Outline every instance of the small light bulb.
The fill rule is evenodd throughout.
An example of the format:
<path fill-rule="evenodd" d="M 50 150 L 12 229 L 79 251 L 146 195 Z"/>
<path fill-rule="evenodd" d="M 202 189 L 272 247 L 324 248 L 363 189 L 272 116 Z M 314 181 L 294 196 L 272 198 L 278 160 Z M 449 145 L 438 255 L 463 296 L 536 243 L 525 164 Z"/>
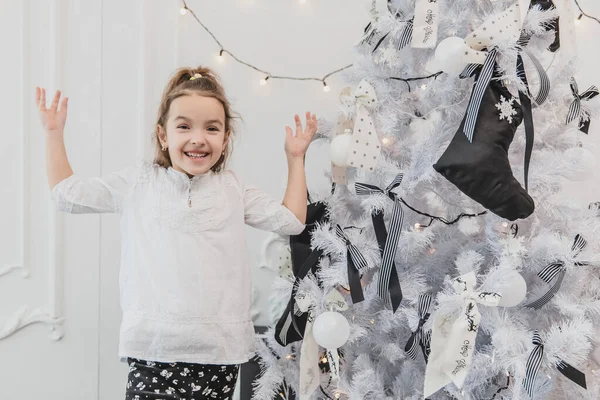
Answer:
<path fill-rule="evenodd" d="M 374 324 L 375 321 L 373 320 L 375 319 L 371 319 L 370 322 L 372 324 Z"/>
<path fill-rule="evenodd" d="M 323 357 L 321 360 L 322 363 L 327 363 L 328 361 L 327 357 Z"/>
<path fill-rule="evenodd" d="M 336 399 L 339 399 L 341 395 L 339 395 L 341 394 L 336 392 L 334 396 Z"/>
<path fill-rule="evenodd" d="M 576 18 L 575 23 L 576 25 L 580 25 L 581 23 L 581 19 L 582 21 L 583 14 L 581 14 Z"/>
<path fill-rule="evenodd" d="M 502 225 L 504 228 L 507 228 L 509 224 L 507 222 L 503 222 Z"/>
<path fill-rule="evenodd" d="M 325 84 L 323 88 L 324 93 L 325 92 L 329 92 L 330 91 L 330 87 L 329 86 Z"/>
<path fill-rule="evenodd" d="M 286 357 L 286 359 L 291 359 L 293 356 L 290 354 L 289 353 Z"/>
<path fill-rule="evenodd" d="M 260 80 L 260 85 L 263 86 L 267 84 L 268 77 L 264 78 Z"/>
<path fill-rule="evenodd" d="M 415 229 L 419 230 L 421 228 L 421 224 L 419 223 L 415 223 L 414 228 L 415 226 Z"/>
<path fill-rule="evenodd" d="M 421 89 L 424 90 L 426 90 L 428 86 L 426 85 L 428 84 L 423 84 L 422 86 L 421 84 Z"/>
<path fill-rule="evenodd" d="M 187 11 L 187 8 L 186 7 L 182 7 L 180 10 L 180 14 L 182 15 L 186 15 Z"/>
<path fill-rule="evenodd" d="M 383 145 L 384 144 L 388 144 L 389 143 L 389 139 L 386 137 L 385 136 L 382 140 Z"/>
<path fill-rule="evenodd" d="M 221 49 L 217 57 L 218 61 L 222 62 L 223 60 L 224 62 L 224 57 L 223 55 L 224 51 L 225 50 Z"/>

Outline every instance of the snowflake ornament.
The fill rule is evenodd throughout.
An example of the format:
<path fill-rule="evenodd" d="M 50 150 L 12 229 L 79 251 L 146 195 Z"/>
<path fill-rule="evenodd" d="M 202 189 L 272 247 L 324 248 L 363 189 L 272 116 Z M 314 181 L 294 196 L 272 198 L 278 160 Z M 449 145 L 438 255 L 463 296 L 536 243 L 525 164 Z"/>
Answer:
<path fill-rule="evenodd" d="M 502 96 L 500 98 L 500 102 L 496 104 L 496 108 L 500 111 L 499 117 L 500 121 L 505 119 L 510 123 L 514 122 L 512 117 L 518 113 L 513 106 L 513 102 L 516 100 L 512 97 L 508 100 Z"/>

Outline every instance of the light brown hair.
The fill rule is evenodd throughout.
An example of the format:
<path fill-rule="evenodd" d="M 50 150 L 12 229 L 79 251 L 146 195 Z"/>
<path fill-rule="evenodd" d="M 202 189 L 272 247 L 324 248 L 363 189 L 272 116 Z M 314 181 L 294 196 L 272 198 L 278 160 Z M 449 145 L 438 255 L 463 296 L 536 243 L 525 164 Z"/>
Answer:
<path fill-rule="evenodd" d="M 159 126 L 166 130 L 166 125 L 171 104 L 176 99 L 182 96 L 194 94 L 206 97 L 210 97 L 219 101 L 223 105 L 225 116 L 225 138 L 229 138 L 223 154 L 217 162 L 211 169 L 216 172 L 221 171 L 225 166 L 227 161 L 231 155 L 233 138 L 235 133 L 235 119 L 239 118 L 237 114 L 232 110 L 229 100 L 227 98 L 219 77 L 211 69 L 203 67 L 198 67 L 194 68 L 181 68 L 174 73 L 167 85 L 163 93 L 156 123 L 155 135 L 155 156 L 154 163 L 166 168 L 171 167 L 172 163 L 168 151 L 163 151 L 159 139 Z M 199 73 L 201 77 L 190 79 Z"/>

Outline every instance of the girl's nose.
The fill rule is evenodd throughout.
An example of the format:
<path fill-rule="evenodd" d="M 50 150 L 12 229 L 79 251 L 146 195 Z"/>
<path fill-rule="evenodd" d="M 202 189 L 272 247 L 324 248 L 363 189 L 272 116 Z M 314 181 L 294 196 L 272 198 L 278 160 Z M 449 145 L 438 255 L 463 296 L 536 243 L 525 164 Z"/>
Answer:
<path fill-rule="evenodd" d="M 205 143 L 205 139 L 204 135 L 201 134 L 197 134 L 193 136 L 190 141 L 192 145 L 200 145 Z"/>

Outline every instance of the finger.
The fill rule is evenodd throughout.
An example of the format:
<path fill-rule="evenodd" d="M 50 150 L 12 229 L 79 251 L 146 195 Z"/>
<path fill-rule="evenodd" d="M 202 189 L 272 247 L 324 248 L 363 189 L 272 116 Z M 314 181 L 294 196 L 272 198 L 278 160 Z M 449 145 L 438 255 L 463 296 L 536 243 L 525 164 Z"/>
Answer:
<path fill-rule="evenodd" d="M 290 138 L 293 137 L 293 131 L 291 127 L 287 126 L 285 127 L 286 131 L 286 136 Z"/>
<path fill-rule="evenodd" d="M 63 98 L 60 104 L 60 108 L 58 111 L 58 112 L 66 114 L 68 107 L 68 97 L 64 97 L 66 98 Z"/>
<path fill-rule="evenodd" d="M 41 90 L 41 97 L 40 101 L 39 108 L 44 111 L 46 110 L 46 95 L 45 90 L 43 87 Z"/>
<path fill-rule="evenodd" d="M 300 117 L 297 115 L 295 115 L 296 129 L 296 136 L 300 136 L 299 137 L 302 135 L 302 123 L 301 125 Z"/>
<path fill-rule="evenodd" d="M 311 116 L 310 112 L 306 112 L 305 116 L 306 120 L 306 127 L 304 131 L 304 135 L 305 137 L 310 135 L 311 123 Z"/>
<path fill-rule="evenodd" d="M 60 91 L 56 91 L 53 101 L 50 108 L 55 111 L 57 111 L 59 102 L 61 96 L 61 92 Z"/>

